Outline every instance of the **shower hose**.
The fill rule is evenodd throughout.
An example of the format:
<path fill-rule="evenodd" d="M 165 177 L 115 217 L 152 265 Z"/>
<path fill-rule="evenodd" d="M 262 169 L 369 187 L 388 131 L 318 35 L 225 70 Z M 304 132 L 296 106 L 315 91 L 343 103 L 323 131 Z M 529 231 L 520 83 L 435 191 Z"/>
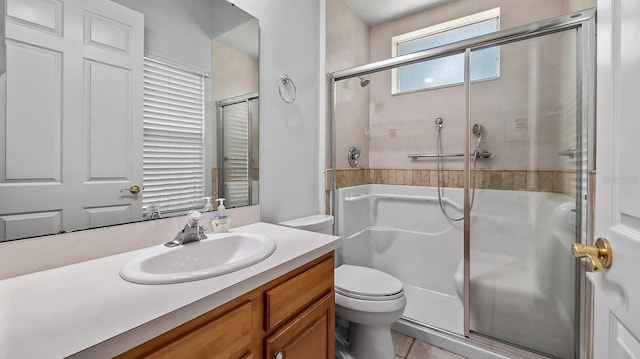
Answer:
<path fill-rule="evenodd" d="M 464 214 L 458 218 L 454 218 L 449 215 L 446 211 L 443 204 L 442 197 L 442 190 L 441 181 L 442 173 L 440 156 L 442 152 L 441 130 L 439 128 L 437 131 L 436 165 L 437 171 L 437 178 L 438 200 L 440 208 L 443 214 L 448 220 L 453 221 L 460 221 L 464 219 Z M 472 193 L 470 205 L 470 211 L 473 207 L 475 196 L 475 178 L 472 178 Z M 478 150 L 477 149 L 474 151 L 473 172 L 475 176 L 475 173 L 478 156 L 477 155 Z"/>

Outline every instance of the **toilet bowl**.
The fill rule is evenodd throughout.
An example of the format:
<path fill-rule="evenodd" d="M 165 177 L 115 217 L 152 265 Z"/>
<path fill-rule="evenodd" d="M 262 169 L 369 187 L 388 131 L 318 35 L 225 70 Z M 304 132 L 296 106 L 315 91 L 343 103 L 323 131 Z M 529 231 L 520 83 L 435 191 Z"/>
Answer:
<path fill-rule="evenodd" d="M 335 269 L 334 285 L 335 289 L 336 315 L 343 321 L 349 322 L 349 334 L 346 357 L 358 359 L 390 359 L 395 357 L 394 349 L 391 337 L 390 325 L 402 317 L 406 303 L 402 282 L 389 274 L 372 268 L 344 264 Z M 322 233 L 332 234 L 333 217 L 326 215 L 314 215 L 279 223 L 280 225 Z"/>
<path fill-rule="evenodd" d="M 390 325 L 401 318 L 406 304 L 402 283 L 396 278 L 382 271 L 366 267 L 344 264 L 335 269 L 335 288 L 336 314 L 341 318 L 350 322 L 348 352 L 353 358 L 382 359 L 394 358 L 395 354 L 391 337 Z"/>

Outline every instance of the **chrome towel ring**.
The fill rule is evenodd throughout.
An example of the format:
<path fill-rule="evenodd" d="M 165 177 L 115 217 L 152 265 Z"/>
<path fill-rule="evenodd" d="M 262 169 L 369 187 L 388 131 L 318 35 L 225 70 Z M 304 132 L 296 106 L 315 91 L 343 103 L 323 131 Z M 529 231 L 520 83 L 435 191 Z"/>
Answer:
<path fill-rule="evenodd" d="M 290 104 L 294 102 L 297 94 L 297 90 L 295 84 L 291 78 L 286 74 L 282 74 L 279 80 L 278 87 L 280 96 L 285 103 Z"/>

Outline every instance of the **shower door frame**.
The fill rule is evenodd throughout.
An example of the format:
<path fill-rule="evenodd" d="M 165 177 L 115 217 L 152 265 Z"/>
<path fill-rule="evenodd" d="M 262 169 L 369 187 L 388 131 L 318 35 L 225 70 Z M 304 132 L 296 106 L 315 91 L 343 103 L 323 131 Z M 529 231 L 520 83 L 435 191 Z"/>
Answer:
<path fill-rule="evenodd" d="M 588 174 L 595 169 L 594 135 L 595 121 L 595 30 L 596 9 L 589 9 L 493 33 L 450 44 L 369 64 L 334 72 L 329 75 L 331 105 L 329 110 L 331 139 L 330 143 L 331 189 L 331 212 L 335 217 L 337 206 L 336 145 L 335 116 L 337 81 L 366 75 L 424 61 L 457 54 L 464 54 L 465 134 L 470 134 L 470 52 L 484 48 L 502 45 L 569 30 L 576 30 L 576 115 L 578 127 L 577 147 L 583 150 L 576 153 L 577 163 L 582 164 L 577 172 L 576 185 L 576 211 L 582 215 L 576 217 L 576 226 L 580 229 L 576 235 L 576 242 L 587 244 L 592 242 L 592 224 L 588 221 L 593 210 L 589 191 Z M 464 170 L 464 291 L 463 297 L 464 317 L 464 340 L 473 345 L 516 358 L 544 357 L 528 350 L 474 333 L 470 330 L 470 200 L 469 196 L 470 184 L 470 148 L 469 141 L 465 139 L 464 146 L 465 161 Z M 592 310 L 591 285 L 586 279 L 587 267 L 581 262 L 576 266 L 575 351 L 578 358 L 589 358 L 591 354 Z M 453 336 L 449 333 L 441 333 L 446 336 Z"/>
<path fill-rule="evenodd" d="M 247 165 L 248 177 L 248 205 L 253 205 L 253 162 L 254 148 L 252 139 L 255 129 L 253 125 L 255 115 L 252 106 L 253 101 L 259 100 L 259 93 L 256 92 L 222 100 L 216 102 L 216 117 L 217 145 L 218 189 L 218 197 L 225 197 L 224 186 L 224 134 L 224 108 L 228 106 L 244 103 L 247 107 L 248 131 L 248 161 Z"/>

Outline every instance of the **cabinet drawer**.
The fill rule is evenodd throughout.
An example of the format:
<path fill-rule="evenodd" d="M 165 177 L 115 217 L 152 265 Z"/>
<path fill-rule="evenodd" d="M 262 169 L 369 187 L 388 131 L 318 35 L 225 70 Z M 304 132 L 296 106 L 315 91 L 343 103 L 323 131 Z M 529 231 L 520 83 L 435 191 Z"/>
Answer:
<path fill-rule="evenodd" d="M 247 301 L 223 315 L 180 337 L 156 351 L 144 357 L 149 358 L 230 358 L 247 347 L 251 343 L 252 339 L 251 333 L 252 327 L 252 301 Z M 252 354 L 247 354 L 249 359 Z M 244 354 L 241 358 L 245 358 Z"/>
<path fill-rule="evenodd" d="M 306 271 L 265 292 L 265 311 L 266 315 L 265 328 L 267 331 L 279 325 L 298 312 L 323 295 L 333 290 L 334 280 L 334 265 L 333 256 Z"/>

